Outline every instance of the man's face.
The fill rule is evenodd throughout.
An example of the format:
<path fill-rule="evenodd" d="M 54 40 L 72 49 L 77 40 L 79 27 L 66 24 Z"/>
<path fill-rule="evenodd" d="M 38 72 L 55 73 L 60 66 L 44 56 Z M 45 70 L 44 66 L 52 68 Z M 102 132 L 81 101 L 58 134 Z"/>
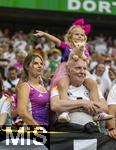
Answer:
<path fill-rule="evenodd" d="M 116 79 L 116 73 L 114 71 L 110 70 L 109 71 L 109 76 L 111 80 L 112 81 Z"/>
<path fill-rule="evenodd" d="M 8 74 L 9 79 L 14 80 L 17 78 L 17 72 L 14 68 L 14 70 L 10 70 Z"/>
<path fill-rule="evenodd" d="M 103 64 L 99 64 L 96 69 L 96 73 L 98 76 L 102 76 L 105 70 L 105 65 Z"/>
<path fill-rule="evenodd" d="M 84 60 L 80 59 L 79 60 L 73 63 L 71 67 L 70 65 L 69 71 L 69 75 L 70 79 L 74 84 L 75 82 L 75 85 L 79 85 L 78 86 L 82 84 L 83 84 L 84 81 L 86 76 L 87 64 Z"/>

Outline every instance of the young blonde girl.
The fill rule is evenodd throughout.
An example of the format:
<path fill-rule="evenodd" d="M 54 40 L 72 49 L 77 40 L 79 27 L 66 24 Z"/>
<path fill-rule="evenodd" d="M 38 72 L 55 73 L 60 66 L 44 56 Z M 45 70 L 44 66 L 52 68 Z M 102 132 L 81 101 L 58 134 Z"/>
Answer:
<path fill-rule="evenodd" d="M 66 69 L 66 63 L 69 57 L 70 53 L 71 52 L 76 48 L 79 50 L 77 55 L 81 54 L 84 59 L 88 59 L 89 57 L 89 53 L 87 49 L 85 48 L 86 46 L 87 36 L 90 31 L 91 27 L 91 25 L 89 24 L 85 25 L 84 23 L 84 19 L 83 18 L 75 21 L 69 29 L 66 35 L 65 36 L 65 41 L 61 41 L 61 40 L 45 32 L 37 30 L 35 35 L 41 37 L 41 36 L 45 36 L 49 39 L 54 42 L 57 47 L 61 50 L 62 54 L 61 62 L 62 62 L 58 67 L 52 79 L 51 83 L 51 87 L 54 87 L 56 84 L 58 87 L 59 91 L 61 94 L 61 99 L 68 99 L 67 90 L 68 92 L 69 81 L 70 83 Z M 98 102 L 99 100 L 97 84 L 96 82 L 89 78 L 86 78 L 84 84 L 90 92 L 90 99 L 94 101 L 94 102 Z M 69 121 L 68 114 L 69 113 L 64 113 L 66 114 L 62 114 L 59 116 L 59 120 L 60 122 Z M 108 117 L 108 116 L 104 118 L 107 119 Z M 103 117 L 102 115 L 102 119 L 104 119 Z M 99 116 L 99 120 L 101 119 Z"/>

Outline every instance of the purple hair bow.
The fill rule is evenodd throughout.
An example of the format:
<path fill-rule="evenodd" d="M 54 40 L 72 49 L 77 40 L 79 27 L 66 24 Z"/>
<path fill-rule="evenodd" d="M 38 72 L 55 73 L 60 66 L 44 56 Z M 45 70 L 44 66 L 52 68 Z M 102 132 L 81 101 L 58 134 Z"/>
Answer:
<path fill-rule="evenodd" d="M 73 24 L 73 25 L 77 25 L 81 26 L 84 30 L 86 35 L 88 35 L 91 29 L 91 25 L 89 24 L 84 25 L 84 19 L 82 17 L 81 19 L 77 19 Z"/>

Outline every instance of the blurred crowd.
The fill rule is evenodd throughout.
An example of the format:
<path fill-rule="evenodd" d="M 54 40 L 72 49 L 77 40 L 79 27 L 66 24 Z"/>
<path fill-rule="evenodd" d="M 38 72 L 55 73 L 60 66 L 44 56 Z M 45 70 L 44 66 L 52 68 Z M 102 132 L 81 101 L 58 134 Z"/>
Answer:
<path fill-rule="evenodd" d="M 44 77 L 45 83 L 48 88 L 49 89 L 51 77 L 53 76 L 54 72 L 59 64 L 60 64 L 61 56 L 61 51 L 55 47 L 55 44 L 44 37 L 38 37 L 34 36 L 34 30 L 30 31 L 30 33 L 26 34 L 22 30 L 18 31 L 13 34 L 12 35 L 9 29 L 4 29 L 6 30 L 0 30 L 0 78 L 3 82 L 3 87 L 5 91 L 6 92 L 11 95 L 15 93 L 15 88 L 20 78 L 23 67 L 23 62 L 28 53 L 32 52 L 39 53 L 42 55 L 45 61 L 45 70 Z M 87 47 L 91 55 L 89 64 L 88 65 L 88 74 L 92 76 L 91 77 L 97 81 L 103 95 L 107 98 L 108 93 L 113 84 L 116 82 L 116 39 L 114 39 L 110 36 L 106 37 L 101 34 L 94 37 L 95 38 L 89 37 Z"/>

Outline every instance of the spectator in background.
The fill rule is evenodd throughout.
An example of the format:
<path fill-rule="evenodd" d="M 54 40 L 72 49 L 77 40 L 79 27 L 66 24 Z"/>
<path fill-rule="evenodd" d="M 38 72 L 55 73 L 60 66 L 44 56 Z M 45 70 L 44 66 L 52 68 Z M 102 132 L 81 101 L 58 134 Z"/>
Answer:
<path fill-rule="evenodd" d="M 107 53 L 113 57 L 115 57 L 116 55 L 116 40 L 114 40 L 112 46 L 109 47 L 109 52 Z"/>
<path fill-rule="evenodd" d="M 51 59 L 49 60 L 49 64 L 48 69 L 50 72 L 50 74 L 53 74 L 60 63 L 61 59 L 61 51 L 57 49 L 54 49 L 50 51 L 51 55 Z"/>
<path fill-rule="evenodd" d="M 95 72 L 91 75 L 93 75 L 93 79 L 95 79 L 96 80 L 101 91 L 103 96 L 105 96 L 105 94 L 107 91 L 108 90 L 109 92 L 110 88 L 110 79 L 108 78 L 108 74 L 106 77 L 105 72 L 105 67 L 104 63 L 99 63 L 96 65 Z"/>
<path fill-rule="evenodd" d="M 116 56 L 111 58 L 113 59 L 112 63 L 112 67 L 115 71 L 116 69 Z"/>
<path fill-rule="evenodd" d="M 19 77 L 20 77 L 23 67 L 24 60 L 27 54 L 26 52 L 16 52 L 16 63 L 15 61 L 13 65 L 17 70 L 18 72 L 17 73 Z"/>
<path fill-rule="evenodd" d="M 108 50 L 107 47 L 107 45 L 103 36 L 97 36 L 95 42 L 95 52 L 98 54 L 106 54 Z"/>
<path fill-rule="evenodd" d="M 41 48 L 44 52 L 46 52 L 50 50 L 50 48 L 47 42 L 47 39 L 44 37 L 40 37 L 42 38 L 38 38 L 37 41 L 37 46 L 36 44 L 35 49 Z"/>
<path fill-rule="evenodd" d="M 17 69 L 15 67 L 11 67 L 8 69 L 8 73 L 6 79 L 3 83 L 4 90 L 10 94 L 11 95 L 16 92 L 14 91 L 17 89 L 15 89 L 18 83 L 19 79 L 17 76 Z"/>
<path fill-rule="evenodd" d="M 8 69 L 10 64 L 10 61 L 7 59 L 0 59 L 0 67 L 2 72 L 5 72 L 3 73 L 4 75 L 4 80 L 6 78 Z"/>
<path fill-rule="evenodd" d="M 13 45 L 14 50 L 25 51 L 26 49 L 27 43 L 26 39 L 27 40 L 26 36 L 23 32 L 22 30 L 20 31 L 16 34 L 14 38 Z"/>
<path fill-rule="evenodd" d="M 11 63 L 15 58 L 15 54 L 13 50 L 13 47 L 10 43 L 8 50 L 9 51 L 7 51 L 3 54 L 3 58 L 6 59 L 8 59 Z"/>
<path fill-rule="evenodd" d="M 4 93 L 3 94 L 3 89 L 2 82 L 0 79 L 0 127 L 4 125 L 11 125 L 12 124 L 11 121 L 11 98 L 7 95 Z"/>
<path fill-rule="evenodd" d="M 1 67 L 0 65 L 0 81 L 6 80 L 5 79 L 5 72 L 4 67 Z"/>
<path fill-rule="evenodd" d="M 108 126 L 109 130 L 108 135 L 116 140 L 116 83 L 111 89 L 108 96 L 107 101 L 107 102 L 109 109 L 109 113 L 113 116 L 115 116 L 110 120 L 108 122 Z"/>
<path fill-rule="evenodd" d="M 95 68 L 95 67 L 98 63 L 98 55 L 95 53 L 94 52 L 91 56 L 90 61 L 89 68 L 91 72 L 92 73 Z"/>
<path fill-rule="evenodd" d="M 111 82 L 111 88 L 116 82 L 116 71 L 112 68 L 110 68 L 109 71 L 109 75 Z"/>

